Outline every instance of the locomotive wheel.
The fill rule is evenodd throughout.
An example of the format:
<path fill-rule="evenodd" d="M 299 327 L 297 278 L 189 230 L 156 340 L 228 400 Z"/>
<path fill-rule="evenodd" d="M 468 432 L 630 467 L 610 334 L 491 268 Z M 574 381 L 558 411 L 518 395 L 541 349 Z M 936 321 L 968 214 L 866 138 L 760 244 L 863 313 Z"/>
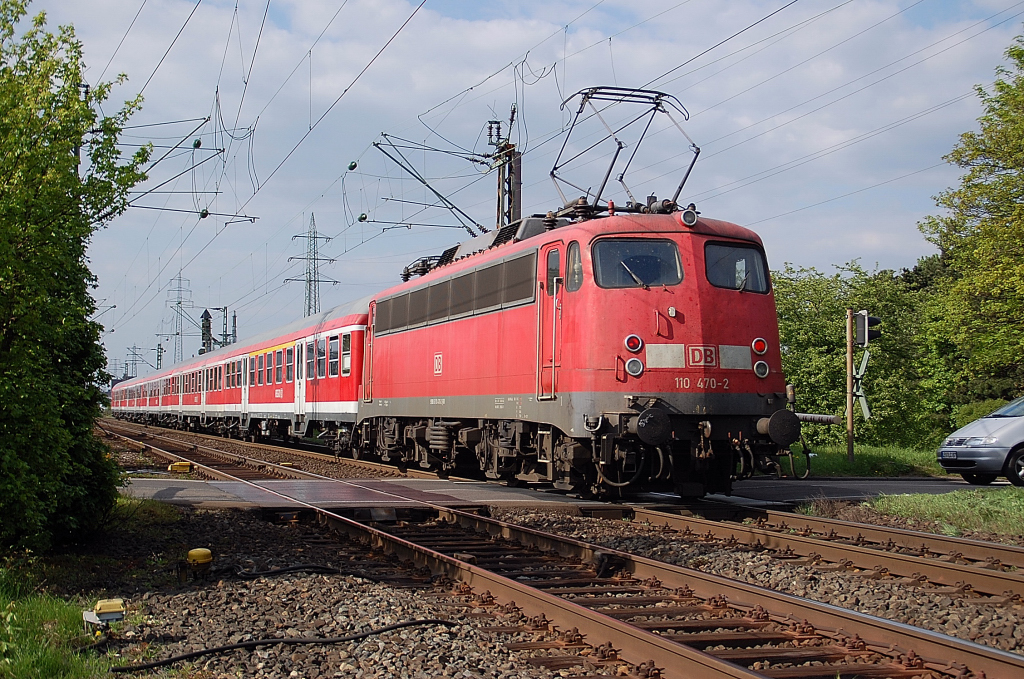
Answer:
<path fill-rule="evenodd" d="M 442 480 L 447 480 L 450 476 L 451 470 L 446 468 L 438 468 L 436 472 L 437 477 Z"/>

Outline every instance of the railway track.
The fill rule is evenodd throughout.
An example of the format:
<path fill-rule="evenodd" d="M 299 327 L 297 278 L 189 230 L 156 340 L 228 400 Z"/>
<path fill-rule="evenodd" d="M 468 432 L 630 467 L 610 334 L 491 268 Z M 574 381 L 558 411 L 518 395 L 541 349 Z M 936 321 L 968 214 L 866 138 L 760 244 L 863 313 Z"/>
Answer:
<path fill-rule="evenodd" d="M 707 542 L 766 551 L 777 558 L 804 565 L 816 566 L 835 571 L 859 569 L 876 579 L 896 578 L 905 584 L 933 588 L 934 592 L 954 596 L 987 596 L 997 605 L 1024 602 L 1024 548 L 926 533 L 809 517 L 781 512 L 750 511 L 755 518 L 744 521 L 707 519 L 681 513 L 693 511 L 692 507 L 659 510 L 634 506 L 622 508 L 633 521 L 662 527 L 676 538 L 694 542 Z"/>
<path fill-rule="evenodd" d="M 106 418 L 99 423 L 105 431 L 116 431 L 128 436 L 140 435 L 157 436 L 164 440 L 204 441 L 203 448 L 229 453 L 233 452 L 225 448 L 243 448 L 254 452 L 263 451 L 293 458 L 310 460 L 320 464 L 331 465 L 354 470 L 363 470 L 373 475 L 430 479 L 438 479 L 437 473 L 411 468 L 400 470 L 396 466 L 365 460 L 357 460 L 290 446 L 251 442 L 192 432 L 164 429 Z M 452 480 L 462 480 L 452 475 Z"/>
<path fill-rule="evenodd" d="M 367 525 L 262 486 L 264 490 L 314 511 L 329 527 L 417 567 L 459 582 L 456 592 L 465 599 L 460 605 L 484 611 L 495 618 L 491 631 L 533 631 L 537 640 L 509 648 L 545 652 L 535 660 L 553 670 L 588 663 L 592 666 L 629 661 L 634 677 L 665 677 L 753 679 L 828 679 L 928 677 L 935 679 L 998 679 L 1024 676 L 1024 657 L 955 638 L 747 584 L 468 513 L 418 501 L 418 505 L 433 515 L 429 520 Z M 184 457 L 196 451 L 169 452 L 151 446 L 153 453 Z M 359 481 L 319 478 L 362 488 Z M 259 487 L 259 481 L 234 476 L 235 480 Z M 413 500 L 394 493 L 394 499 Z"/>

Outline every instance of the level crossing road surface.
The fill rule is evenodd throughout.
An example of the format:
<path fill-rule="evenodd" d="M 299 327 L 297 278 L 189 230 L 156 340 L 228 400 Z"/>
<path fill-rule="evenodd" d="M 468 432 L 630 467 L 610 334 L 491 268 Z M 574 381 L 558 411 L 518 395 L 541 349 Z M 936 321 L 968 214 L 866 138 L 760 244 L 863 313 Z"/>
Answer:
<path fill-rule="evenodd" d="M 528 488 L 509 488 L 499 484 L 476 481 L 416 479 L 354 479 L 349 482 L 306 480 L 273 480 L 259 482 L 266 488 L 303 501 L 325 507 L 411 507 L 422 501 L 445 506 L 488 505 L 548 508 L 601 504 L 554 492 Z M 835 500 L 860 501 L 883 494 L 927 493 L 938 494 L 973 488 L 957 476 L 939 477 L 778 479 L 765 476 L 735 482 L 732 496 L 709 495 L 707 499 L 747 505 L 793 505 L 824 498 Z M 291 507 L 296 505 L 275 494 L 241 482 L 189 480 L 169 478 L 132 478 L 127 491 L 128 495 L 171 503 L 210 507 Z M 647 493 L 633 499 L 642 502 L 678 502 L 678 497 L 667 493 Z M 998 482 L 991 487 L 1005 486 L 1007 482 Z"/>
<path fill-rule="evenodd" d="M 863 477 L 811 478 L 802 480 L 787 478 L 779 479 L 768 476 L 760 476 L 734 482 L 732 497 L 774 503 L 804 503 L 819 499 L 841 500 L 858 502 L 881 495 L 914 494 L 941 494 L 959 490 L 976 489 L 980 487 L 968 484 L 959 475 L 941 477 L 899 477 L 869 478 Z M 1005 480 L 1001 479 L 990 487 L 1005 487 L 1009 485 Z M 708 496 L 714 499 L 723 499 L 722 496 Z"/>
<path fill-rule="evenodd" d="M 134 497 L 205 507 L 293 507 L 297 505 L 263 488 L 324 508 L 359 507 L 414 507 L 425 501 L 438 505 L 454 507 L 473 505 L 486 505 L 559 508 L 568 505 L 596 505 L 601 503 L 582 500 L 555 493 L 547 493 L 527 488 L 511 488 L 481 481 L 436 480 L 424 479 L 355 479 L 343 481 L 307 480 L 274 480 L 258 482 L 258 486 L 234 481 L 209 481 L 166 478 L 132 478 L 126 493 Z"/>

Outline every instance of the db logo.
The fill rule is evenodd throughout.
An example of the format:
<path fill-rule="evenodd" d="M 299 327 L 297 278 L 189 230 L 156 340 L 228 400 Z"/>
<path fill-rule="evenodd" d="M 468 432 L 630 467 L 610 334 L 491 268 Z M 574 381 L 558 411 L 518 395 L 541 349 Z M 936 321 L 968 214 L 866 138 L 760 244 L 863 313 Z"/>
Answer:
<path fill-rule="evenodd" d="M 711 366 L 717 365 L 716 352 L 716 347 L 707 345 L 692 345 L 687 347 L 689 363 L 690 367 Z"/>
<path fill-rule="evenodd" d="M 435 353 L 433 359 L 433 369 L 434 375 L 442 375 L 442 353 Z"/>

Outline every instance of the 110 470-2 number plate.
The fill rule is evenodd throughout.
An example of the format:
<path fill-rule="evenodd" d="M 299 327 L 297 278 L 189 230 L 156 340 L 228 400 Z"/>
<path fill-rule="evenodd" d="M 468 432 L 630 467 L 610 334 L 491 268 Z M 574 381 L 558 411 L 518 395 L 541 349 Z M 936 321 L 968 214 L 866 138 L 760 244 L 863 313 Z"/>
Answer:
<path fill-rule="evenodd" d="M 677 389 L 687 389 L 712 390 L 716 389 L 729 390 L 729 378 L 702 377 L 698 378 L 680 377 L 675 377 L 675 385 Z"/>

